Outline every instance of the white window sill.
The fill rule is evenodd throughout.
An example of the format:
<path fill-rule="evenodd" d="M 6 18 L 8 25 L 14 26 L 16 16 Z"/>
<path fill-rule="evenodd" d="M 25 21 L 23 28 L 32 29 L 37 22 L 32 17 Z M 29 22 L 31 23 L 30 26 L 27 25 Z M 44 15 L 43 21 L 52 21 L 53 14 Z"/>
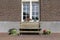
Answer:
<path fill-rule="evenodd" d="M 39 22 L 39 20 L 33 21 L 35 20 L 31 20 L 28 22 Z"/>

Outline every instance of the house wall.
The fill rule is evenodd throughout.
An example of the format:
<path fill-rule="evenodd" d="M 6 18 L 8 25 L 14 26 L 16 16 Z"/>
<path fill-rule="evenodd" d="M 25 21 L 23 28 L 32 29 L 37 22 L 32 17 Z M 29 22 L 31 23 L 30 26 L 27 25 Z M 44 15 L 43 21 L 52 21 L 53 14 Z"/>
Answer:
<path fill-rule="evenodd" d="M 21 12 L 21 0 L 0 0 L 0 21 L 20 21 L 20 20 L 21 14 L 20 16 Z"/>
<path fill-rule="evenodd" d="M 21 0 L 0 0 L 0 32 L 8 32 L 8 30 L 12 28 L 17 28 L 18 30 L 20 26 L 21 16 Z M 40 21 L 41 19 L 40 24 L 42 29 L 48 29 L 53 31 L 51 32 L 53 32 L 57 33 L 55 32 L 60 33 L 60 0 L 39 0 L 40 2 L 40 10 L 41 8 L 40 13 Z"/>
<path fill-rule="evenodd" d="M 41 19 L 40 17 L 41 21 L 60 21 L 60 0 L 40 0 L 41 4 Z"/>
<path fill-rule="evenodd" d="M 0 32 L 8 32 L 9 29 L 14 28 L 19 29 L 20 28 L 20 24 L 21 12 L 21 0 L 0 0 Z"/>
<path fill-rule="evenodd" d="M 55 33 L 60 33 L 60 0 L 40 0 L 41 4 L 40 8 L 41 8 L 40 13 L 40 17 L 41 23 L 40 21 L 41 25 L 40 23 L 42 29 L 48 29 Z"/>
<path fill-rule="evenodd" d="M 40 28 L 41 26 L 42 30 L 47 29 L 47 30 L 51 30 L 52 33 L 60 33 L 60 21 L 41 21 L 40 24 Z M 12 28 L 16 28 L 18 31 L 20 27 L 20 22 L 16 22 L 6 21 L 0 21 L 0 33 L 3 32 L 8 32 L 8 30 Z"/>
<path fill-rule="evenodd" d="M 20 21 L 21 15 L 21 0 L 0 0 L 0 21 Z M 41 8 L 40 13 L 41 11 L 40 15 L 42 15 L 40 17 L 41 21 L 60 21 L 60 3 L 59 5 L 60 1 L 58 0 L 41 0 L 40 3 L 41 1 L 40 5 L 41 3 Z"/>
<path fill-rule="evenodd" d="M 16 28 L 18 31 L 20 27 L 20 22 L 16 22 L 6 21 L 0 21 L 0 33 L 3 32 L 1 33 L 8 32 L 9 29 Z"/>
<path fill-rule="evenodd" d="M 60 21 L 41 21 L 40 24 L 40 26 L 42 29 L 43 30 L 47 29 L 45 30 L 51 30 L 52 33 L 60 33 Z"/>

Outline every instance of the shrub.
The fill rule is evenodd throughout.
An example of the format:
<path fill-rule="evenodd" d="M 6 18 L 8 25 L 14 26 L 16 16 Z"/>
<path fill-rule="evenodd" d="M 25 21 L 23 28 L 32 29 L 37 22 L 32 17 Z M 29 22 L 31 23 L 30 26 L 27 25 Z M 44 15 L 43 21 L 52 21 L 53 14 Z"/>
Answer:
<path fill-rule="evenodd" d="M 43 30 L 43 34 L 46 35 L 47 33 L 47 31 L 45 30 Z"/>
<path fill-rule="evenodd" d="M 17 30 L 14 28 L 10 29 L 9 30 L 9 35 L 17 35 Z"/>
<path fill-rule="evenodd" d="M 51 31 L 49 30 L 48 29 L 47 34 L 51 34 Z"/>
<path fill-rule="evenodd" d="M 43 34 L 46 35 L 47 35 L 51 34 L 51 31 L 49 30 L 43 30 Z"/>

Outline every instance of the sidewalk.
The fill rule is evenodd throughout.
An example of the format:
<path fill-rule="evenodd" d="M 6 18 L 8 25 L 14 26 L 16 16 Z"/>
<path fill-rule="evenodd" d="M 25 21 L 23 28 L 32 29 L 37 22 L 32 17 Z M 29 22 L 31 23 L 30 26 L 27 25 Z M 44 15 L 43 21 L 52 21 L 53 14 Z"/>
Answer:
<path fill-rule="evenodd" d="M 0 34 L 0 40 L 60 40 L 60 33 L 54 33 L 56 34 L 46 35 L 24 35 L 16 36 L 12 36 L 5 34 Z"/>

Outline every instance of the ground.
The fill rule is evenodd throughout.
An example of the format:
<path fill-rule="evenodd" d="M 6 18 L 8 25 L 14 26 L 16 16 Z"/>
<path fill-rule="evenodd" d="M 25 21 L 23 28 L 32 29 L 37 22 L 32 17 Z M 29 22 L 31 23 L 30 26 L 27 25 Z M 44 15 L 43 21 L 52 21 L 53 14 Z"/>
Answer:
<path fill-rule="evenodd" d="M 6 34 L 2 34 L 1 32 L 0 36 L 0 40 L 60 40 L 60 33 L 56 33 L 48 35 L 25 35 L 13 36 Z"/>

